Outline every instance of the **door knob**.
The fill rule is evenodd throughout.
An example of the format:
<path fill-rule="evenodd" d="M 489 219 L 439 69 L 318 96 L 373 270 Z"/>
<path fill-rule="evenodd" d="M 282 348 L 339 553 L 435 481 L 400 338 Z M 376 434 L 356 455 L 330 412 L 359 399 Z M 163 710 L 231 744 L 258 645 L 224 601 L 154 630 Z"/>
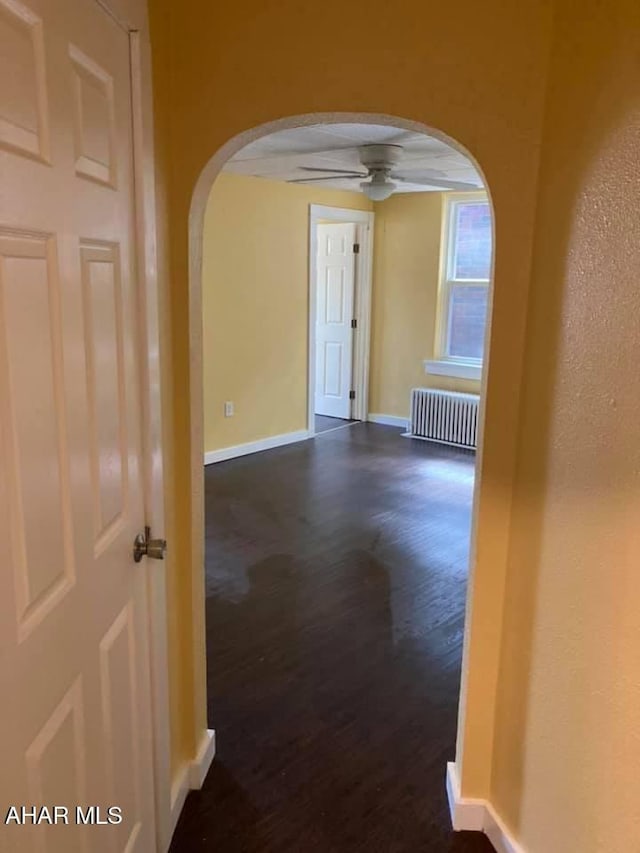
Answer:
<path fill-rule="evenodd" d="M 139 563 L 144 555 L 153 559 L 163 560 L 167 548 L 166 540 L 162 539 L 154 539 L 150 538 L 151 531 L 149 526 L 146 526 L 144 532 L 137 535 L 134 541 L 133 552 L 134 562 Z"/>

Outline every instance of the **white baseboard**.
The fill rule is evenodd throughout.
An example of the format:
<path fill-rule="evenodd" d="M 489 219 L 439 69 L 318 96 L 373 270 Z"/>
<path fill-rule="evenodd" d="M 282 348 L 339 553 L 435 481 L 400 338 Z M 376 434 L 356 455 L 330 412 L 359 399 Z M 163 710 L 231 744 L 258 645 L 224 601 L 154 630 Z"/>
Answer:
<path fill-rule="evenodd" d="M 447 763 L 446 786 L 452 824 L 454 831 L 476 831 L 483 832 L 492 844 L 497 853 L 525 853 L 524 848 L 515 841 L 507 828 L 495 811 L 491 803 L 482 799 L 462 798 L 460 794 L 460 786 L 456 767 L 454 763 Z"/>
<path fill-rule="evenodd" d="M 215 730 L 208 729 L 204 733 L 201 740 L 196 757 L 190 762 L 189 769 L 189 786 L 191 790 L 197 790 L 201 788 L 214 758 L 216 747 Z"/>
<path fill-rule="evenodd" d="M 487 801 L 479 799 L 461 799 L 460 788 L 456 765 L 451 762 L 447 764 L 446 782 L 447 794 L 452 825 L 455 831 L 483 831 Z"/>
<path fill-rule="evenodd" d="M 408 418 L 401 417 L 390 415 L 374 413 L 369 413 L 367 419 L 369 422 L 397 427 L 407 430 L 408 425 Z"/>
<path fill-rule="evenodd" d="M 167 850 L 170 844 L 187 796 L 190 790 L 196 790 L 201 788 L 215 755 L 215 730 L 206 730 L 203 735 L 195 758 L 182 766 L 171 787 L 169 839 Z"/>
<path fill-rule="evenodd" d="M 204 455 L 204 464 L 207 465 L 282 446 L 305 440 L 312 437 L 312 433 L 307 429 L 278 435 L 239 445 L 228 447 L 213 451 L 206 452 Z"/>
<path fill-rule="evenodd" d="M 514 840 L 511 834 L 500 818 L 496 813 L 490 803 L 488 803 L 485 821 L 484 831 L 490 841 L 498 853 L 525 853 L 524 848 Z"/>

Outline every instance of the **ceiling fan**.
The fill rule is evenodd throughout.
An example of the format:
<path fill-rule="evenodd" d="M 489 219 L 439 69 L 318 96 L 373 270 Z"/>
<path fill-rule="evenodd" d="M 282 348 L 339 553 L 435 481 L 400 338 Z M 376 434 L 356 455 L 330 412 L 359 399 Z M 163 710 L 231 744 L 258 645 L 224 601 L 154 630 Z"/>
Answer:
<path fill-rule="evenodd" d="M 365 195 L 373 201 L 381 201 L 389 197 L 399 187 L 396 182 L 440 188 L 444 190 L 477 190 L 481 185 L 464 182 L 447 180 L 442 171 L 427 169 L 413 172 L 408 168 L 402 169 L 399 165 L 404 147 L 397 144 L 367 144 L 358 148 L 360 160 L 366 171 L 362 172 L 351 169 L 327 168 L 304 166 L 298 167 L 303 171 L 329 173 L 324 176 L 290 179 L 289 183 L 304 183 L 334 180 L 338 178 L 345 179 L 361 180 L 360 187 Z"/>

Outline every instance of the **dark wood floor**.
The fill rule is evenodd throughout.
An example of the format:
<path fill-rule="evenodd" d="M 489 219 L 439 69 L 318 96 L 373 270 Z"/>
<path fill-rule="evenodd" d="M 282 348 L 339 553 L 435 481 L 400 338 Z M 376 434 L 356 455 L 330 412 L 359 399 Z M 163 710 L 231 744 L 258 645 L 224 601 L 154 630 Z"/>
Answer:
<path fill-rule="evenodd" d="M 474 459 L 471 454 L 400 437 L 398 429 L 361 423 L 310 441 L 206 467 L 207 569 L 207 628 L 210 725 L 217 729 L 218 753 L 202 791 L 190 793 L 171 847 L 172 852 L 219 851 L 226 853 L 394 853 L 492 851 L 484 835 L 451 833 L 444 787 L 445 764 L 454 754 Z"/>

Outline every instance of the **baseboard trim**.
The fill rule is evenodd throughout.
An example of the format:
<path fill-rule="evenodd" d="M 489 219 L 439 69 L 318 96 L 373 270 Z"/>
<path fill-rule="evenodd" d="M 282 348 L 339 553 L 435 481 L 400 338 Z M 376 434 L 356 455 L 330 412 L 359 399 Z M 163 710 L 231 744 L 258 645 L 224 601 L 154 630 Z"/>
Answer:
<path fill-rule="evenodd" d="M 460 794 L 460 786 L 457 770 L 454 763 L 447 763 L 446 786 L 452 825 L 455 831 L 475 831 L 482 832 L 487 836 L 497 853 L 525 853 L 524 848 L 516 842 L 502 820 L 497 814 L 491 803 L 482 799 L 462 798 Z"/>
<path fill-rule="evenodd" d="M 373 423 L 397 427 L 407 430 L 408 425 L 408 418 L 406 418 L 390 415 L 375 413 L 369 413 L 367 417 L 368 421 Z"/>
<path fill-rule="evenodd" d="M 247 443 L 228 447 L 213 451 L 205 452 L 204 457 L 204 464 L 207 465 L 239 457 L 309 439 L 313 434 L 308 430 L 300 430 L 293 432 L 273 436 Z"/>
<path fill-rule="evenodd" d="M 193 760 L 184 763 L 177 774 L 171 787 L 170 804 L 169 840 L 167 846 L 167 851 L 169 847 L 188 794 L 190 790 L 197 790 L 201 788 L 215 756 L 216 743 L 215 730 L 206 730 L 203 735 L 196 756 Z"/>
<path fill-rule="evenodd" d="M 525 853 L 524 848 L 518 843 L 513 838 L 509 831 L 500 818 L 495 812 L 492 806 L 488 802 L 484 830 L 485 833 L 497 852 L 498 853 Z"/>
<path fill-rule="evenodd" d="M 478 799 L 463 799 L 460 794 L 460 787 L 455 763 L 451 762 L 447 764 L 446 785 L 451 820 L 454 831 L 484 831 L 484 827 L 486 807 L 486 801 Z"/>
<path fill-rule="evenodd" d="M 203 733 L 196 757 L 190 762 L 189 769 L 189 786 L 191 790 L 197 790 L 201 788 L 215 756 L 216 744 L 215 730 L 209 729 Z"/>

